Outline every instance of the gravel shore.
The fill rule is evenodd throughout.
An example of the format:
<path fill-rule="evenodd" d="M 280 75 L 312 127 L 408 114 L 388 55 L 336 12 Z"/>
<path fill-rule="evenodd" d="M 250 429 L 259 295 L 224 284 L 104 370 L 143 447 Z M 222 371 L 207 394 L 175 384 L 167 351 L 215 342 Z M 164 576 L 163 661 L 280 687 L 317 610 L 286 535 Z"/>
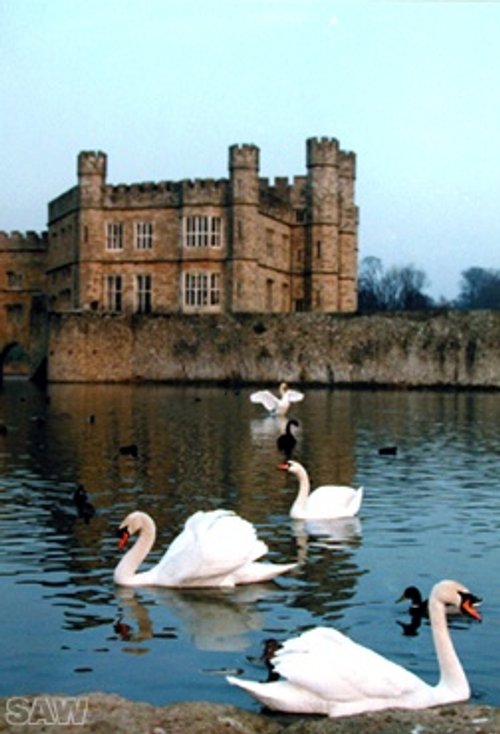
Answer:
<path fill-rule="evenodd" d="M 33 704 L 33 697 L 25 697 L 15 716 L 12 707 L 8 708 L 7 699 L 0 699 L 0 732 L 12 732 L 16 734 L 27 734 L 72 732 L 82 734 L 286 734 L 500 734 L 500 710 L 492 707 L 464 704 L 417 711 L 387 711 L 342 719 L 256 714 L 241 710 L 233 706 L 204 703 L 180 703 L 161 707 L 129 700 L 113 695 L 93 693 L 80 696 L 88 701 L 84 724 L 61 725 L 39 721 L 45 711 L 43 705 L 35 710 L 30 708 Z M 36 714 L 37 721 L 22 721 L 29 713 Z M 37 699 L 43 702 L 51 699 L 45 696 Z"/>

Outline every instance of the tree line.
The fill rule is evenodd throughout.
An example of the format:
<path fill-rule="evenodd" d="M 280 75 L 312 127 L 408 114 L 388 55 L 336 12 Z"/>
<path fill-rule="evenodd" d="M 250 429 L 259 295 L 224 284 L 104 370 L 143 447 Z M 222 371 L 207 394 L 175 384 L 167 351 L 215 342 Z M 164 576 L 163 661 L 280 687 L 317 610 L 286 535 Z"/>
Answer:
<path fill-rule="evenodd" d="M 369 256 L 361 260 L 358 278 L 358 309 L 362 312 L 405 310 L 423 310 L 436 308 L 473 309 L 500 309 L 500 270 L 472 267 L 462 271 L 457 299 L 448 301 L 442 298 L 437 301 L 424 292 L 430 286 L 425 272 L 412 265 L 395 266 L 385 269 L 380 258 Z"/>

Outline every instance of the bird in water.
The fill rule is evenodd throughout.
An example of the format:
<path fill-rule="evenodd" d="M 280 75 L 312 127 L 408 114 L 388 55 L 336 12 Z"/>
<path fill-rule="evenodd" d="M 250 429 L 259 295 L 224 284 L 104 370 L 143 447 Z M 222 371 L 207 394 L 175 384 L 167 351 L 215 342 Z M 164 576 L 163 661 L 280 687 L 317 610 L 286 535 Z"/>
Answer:
<path fill-rule="evenodd" d="M 79 484 L 73 494 L 73 501 L 77 510 L 78 516 L 83 519 L 88 524 L 93 516 L 94 516 L 96 511 L 94 506 L 89 499 L 88 494 L 83 485 L 84 484 Z"/>
<path fill-rule="evenodd" d="M 328 519 L 352 517 L 359 512 L 363 496 L 363 487 L 357 488 L 340 485 L 322 485 L 311 492 L 309 476 L 306 470 L 298 461 L 288 460 L 282 464 L 279 464 L 277 468 L 295 475 L 299 481 L 299 489 L 295 500 L 290 509 L 290 517 L 297 520 Z"/>
<path fill-rule="evenodd" d="M 288 713 L 321 714 L 331 717 L 351 716 L 365 712 L 394 708 L 403 709 L 420 709 L 467 700 L 470 696 L 470 686 L 453 644 L 447 624 L 446 606 L 451 605 L 459 607 L 462 613 L 480 622 L 482 617 L 476 607 L 478 600 L 463 584 L 452 580 L 444 580 L 434 585 L 429 600 L 429 612 L 434 643 L 440 674 L 438 685 L 430 685 L 412 672 L 366 647 L 355 642 L 339 631 L 331 628 L 317 627 L 285 642 L 270 661 L 280 679 L 264 683 L 227 676 L 227 682 L 241 688 L 269 709 Z"/>
<path fill-rule="evenodd" d="M 277 447 L 280 452 L 283 453 L 286 459 L 290 459 L 297 442 L 295 437 L 292 432 L 292 426 L 298 428 L 299 424 L 297 420 L 293 419 L 289 419 L 286 424 L 285 432 L 277 438 Z"/>
<path fill-rule="evenodd" d="M 397 603 L 398 603 L 408 599 L 411 603 L 407 611 L 412 615 L 418 615 L 422 617 L 428 617 L 428 600 L 424 599 L 421 592 L 417 587 L 412 585 L 405 588 L 405 589 L 401 596 L 398 598 Z"/>
<path fill-rule="evenodd" d="M 255 526 L 231 511 L 219 509 L 206 512 L 198 511 L 188 518 L 181 533 L 174 539 L 159 562 L 148 570 L 141 572 L 136 571 L 152 549 L 156 535 L 156 526 L 152 518 L 144 512 L 136 511 L 129 514 L 118 527 L 119 548 L 124 548 L 130 536 L 137 533 L 138 540 L 119 562 L 114 571 L 114 582 L 122 586 L 201 587 L 232 587 L 242 584 L 257 583 L 269 580 L 296 567 L 296 563 L 280 564 L 258 560 L 268 552 L 268 546 L 258 538 Z"/>
<path fill-rule="evenodd" d="M 429 601 L 423 598 L 421 591 L 416 586 L 412 585 L 407 587 L 406 587 L 401 596 L 397 599 L 397 603 L 407 600 L 411 601 L 408 611 L 412 618 L 429 618 Z M 448 605 L 445 612 L 449 615 L 456 615 L 460 613 L 460 609 L 456 606 L 452 605 Z M 480 602 L 477 598 L 474 602 L 474 606 L 478 606 Z"/>
<path fill-rule="evenodd" d="M 250 402 L 258 404 L 262 404 L 272 415 L 283 416 L 287 413 L 291 403 L 302 401 L 305 395 L 302 392 L 289 388 L 288 383 L 282 382 L 278 387 L 279 397 L 268 390 L 262 390 L 254 392 L 250 395 Z"/>
<path fill-rule="evenodd" d="M 267 682 L 278 680 L 279 676 L 274 667 L 272 660 L 277 652 L 282 646 L 280 642 L 273 638 L 264 639 L 263 650 L 261 657 L 265 664 L 268 672 Z"/>
<path fill-rule="evenodd" d="M 379 455 L 390 456 L 398 455 L 397 454 L 398 451 L 397 446 L 385 446 L 378 449 L 378 451 Z"/>

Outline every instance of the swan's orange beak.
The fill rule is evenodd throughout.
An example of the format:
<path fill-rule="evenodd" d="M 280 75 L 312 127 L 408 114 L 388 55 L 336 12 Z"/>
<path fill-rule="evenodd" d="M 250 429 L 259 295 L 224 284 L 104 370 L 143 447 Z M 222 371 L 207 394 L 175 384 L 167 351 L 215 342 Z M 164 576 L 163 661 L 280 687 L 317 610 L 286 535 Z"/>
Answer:
<path fill-rule="evenodd" d="M 482 617 L 478 609 L 474 605 L 474 600 L 467 597 L 463 602 L 461 606 L 462 611 L 466 613 L 467 615 L 480 622 L 482 621 Z"/>
<path fill-rule="evenodd" d="M 284 463 L 280 463 L 282 464 L 278 464 L 276 468 L 279 470 L 286 471 L 288 471 L 289 467 L 288 464 Z"/>
<path fill-rule="evenodd" d="M 118 547 L 121 551 L 126 546 L 130 536 L 130 534 L 127 529 L 128 528 L 119 528 L 118 531 L 119 540 L 118 541 Z"/>

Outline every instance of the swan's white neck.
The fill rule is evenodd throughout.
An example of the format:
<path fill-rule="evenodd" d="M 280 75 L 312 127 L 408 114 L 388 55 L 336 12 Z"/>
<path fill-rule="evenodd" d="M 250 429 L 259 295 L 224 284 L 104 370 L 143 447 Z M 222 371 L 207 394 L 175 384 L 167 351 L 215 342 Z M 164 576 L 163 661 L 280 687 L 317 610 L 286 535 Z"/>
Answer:
<path fill-rule="evenodd" d="M 141 518 L 139 530 L 139 536 L 136 542 L 124 556 L 116 567 L 114 573 L 114 579 L 117 584 L 131 584 L 136 574 L 137 569 L 150 552 L 154 544 L 156 535 L 156 530 L 154 522 L 147 516 L 145 515 Z"/>
<path fill-rule="evenodd" d="M 301 466 L 296 468 L 295 474 L 299 481 L 299 489 L 295 500 L 290 511 L 290 516 L 294 519 L 303 519 L 305 514 L 305 507 L 310 491 L 310 480 L 307 471 Z"/>
<path fill-rule="evenodd" d="M 444 603 L 431 597 L 429 601 L 429 612 L 435 648 L 441 674 L 437 690 L 443 689 L 455 698 L 447 697 L 447 700 L 463 700 L 469 697 L 470 689 L 467 679 L 453 644 L 448 627 L 445 607 Z"/>

